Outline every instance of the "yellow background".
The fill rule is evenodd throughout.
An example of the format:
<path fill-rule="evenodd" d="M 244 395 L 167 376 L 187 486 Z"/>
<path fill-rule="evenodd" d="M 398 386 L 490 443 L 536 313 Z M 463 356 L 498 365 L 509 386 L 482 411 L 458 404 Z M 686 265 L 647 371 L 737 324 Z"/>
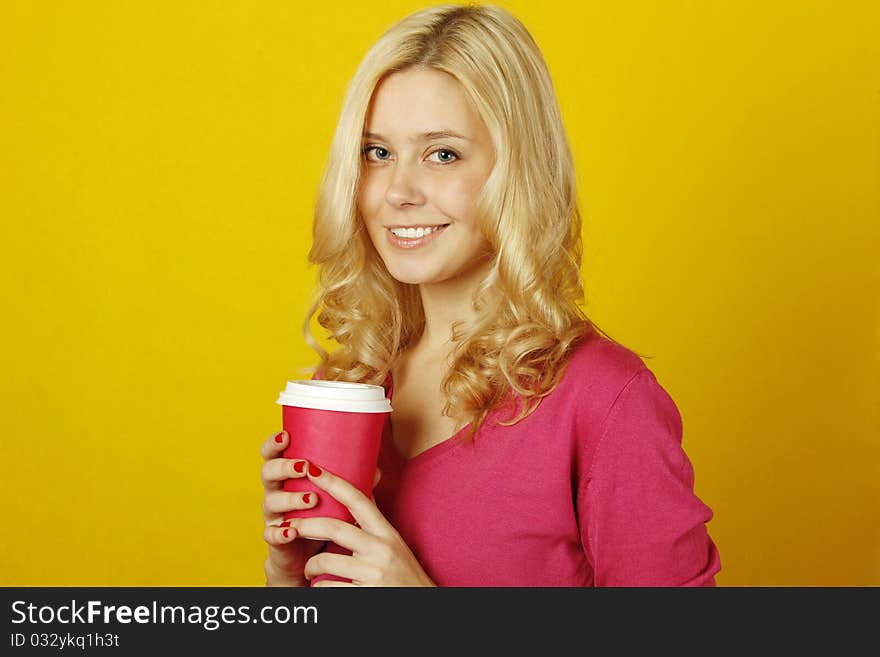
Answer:
<path fill-rule="evenodd" d="M 2 407 L 0 585 L 260 585 L 264 584 L 259 446 L 280 424 L 279 390 L 316 359 L 299 333 L 315 271 L 305 266 L 315 192 L 347 82 L 367 48 L 393 21 L 425 5 L 414 2 L 5 2 L 0 5 L 0 216 L 2 220 Z M 527 25 L 546 54 L 574 149 L 584 213 L 586 312 L 610 334 L 641 354 L 681 409 L 686 450 L 695 465 L 697 494 L 716 512 L 708 527 L 723 556 L 719 585 L 880 585 L 880 420 L 880 64 L 880 4 L 868 2 L 501 2 Z"/>

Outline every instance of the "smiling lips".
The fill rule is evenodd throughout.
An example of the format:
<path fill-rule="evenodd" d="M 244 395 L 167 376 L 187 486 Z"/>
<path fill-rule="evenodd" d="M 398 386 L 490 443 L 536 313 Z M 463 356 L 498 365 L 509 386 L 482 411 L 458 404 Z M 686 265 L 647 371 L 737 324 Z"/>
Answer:
<path fill-rule="evenodd" d="M 444 232 L 449 225 L 434 226 L 432 230 L 426 232 L 418 232 L 413 229 L 408 228 L 398 230 L 404 235 L 395 235 L 391 228 L 387 229 L 387 233 L 389 241 L 393 246 L 404 249 L 413 249 L 429 243 L 435 240 L 438 236 Z M 411 234 L 411 237 L 406 236 Z"/>
<path fill-rule="evenodd" d="M 434 231 L 436 231 L 443 227 L 442 225 L 440 226 L 410 227 L 392 227 L 388 229 L 399 237 L 406 238 L 417 238 Z"/>
<path fill-rule="evenodd" d="M 424 225 L 399 225 L 385 226 L 389 229 L 420 228 L 431 228 L 449 225 L 450 224 L 426 224 Z"/>

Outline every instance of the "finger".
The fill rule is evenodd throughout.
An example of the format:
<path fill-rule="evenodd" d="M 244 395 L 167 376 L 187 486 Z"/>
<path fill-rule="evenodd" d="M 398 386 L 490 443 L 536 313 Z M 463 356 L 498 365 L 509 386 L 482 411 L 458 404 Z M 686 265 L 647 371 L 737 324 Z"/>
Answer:
<path fill-rule="evenodd" d="M 308 580 L 322 574 L 327 574 L 345 578 L 357 583 L 364 581 L 371 575 L 372 568 L 365 565 L 353 556 L 339 554 L 328 552 L 321 552 L 310 558 L 306 563 L 304 569 L 304 575 Z"/>
<path fill-rule="evenodd" d="M 378 484 L 381 478 L 382 474 L 381 470 L 377 467 L 374 476 L 373 485 L 372 483 L 372 488 L 375 488 Z"/>
<path fill-rule="evenodd" d="M 283 545 L 292 541 L 298 536 L 295 527 L 290 527 L 290 521 L 284 521 L 279 524 L 267 525 L 264 529 L 263 539 L 268 545 L 277 546 Z"/>
<path fill-rule="evenodd" d="M 296 527 L 298 535 L 312 540 L 331 541 L 341 547 L 347 549 L 356 555 L 365 552 L 374 547 L 377 539 L 367 533 L 362 529 L 336 518 L 322 517 L 314 517 L 312 518 L 291 518 L 291 525 Z"/>
<path fill-rule="evenodd" d="M 274 433 L 264 441 L 261 447 L 261 454 L 264 460 L 274 458 L 280 455 L 288 445 L 288 435 L 285 430 L 279 433 Z"/>
<path fill-rule="evenodd" d="M 275 458 L 270 460 L 265 461 L 261 469 L 261 478 L 264 489 L 271 490 L 276 490 L 282 487 L 284 481 L 290 478 L 301 478 L 306 476 L 306 471 L 308 464 L 306 460 L 296 459 Z"/>
<path fill-rule="evenodd" d="M 311 463 L 307 469 L 309 479 L 314 483 L 348 508 L 358 525 L 371 534 L 379 536 L 388 535 L 393 528 L 384 517 L 373 502 L 352 484 L 328 471 L 326 471 Z"/>
<path fill-rule="evenodd" d="M 372 503 L 375 505 L 376 503 L 374 492 L 375 488 L 378 484 L 381 478 L 382 472 L 377 466 L 374 476 L 373 487 L 372 485 L 373 490 L 370 498 Z"/>
<path fill-rule="evenodd" d="M 267 523 L 273 523 L 279 520 L 285 512 L 311 508 L 317 504 L 318 498 L 318 493 L 310 491 L 304 492 L 271 491 L 267 493 L 264 498 L 263 505 L 263 514 Z"/>

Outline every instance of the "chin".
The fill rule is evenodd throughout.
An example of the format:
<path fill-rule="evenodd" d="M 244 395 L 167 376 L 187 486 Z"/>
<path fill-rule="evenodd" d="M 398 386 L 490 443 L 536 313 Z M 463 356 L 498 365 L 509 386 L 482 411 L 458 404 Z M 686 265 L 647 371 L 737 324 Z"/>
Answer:
<path fill-rule="evenodd" d="M 438 275 L 434 272 L 423 269 L 420 271 L 412 271 L 414 270 L 405 271 L 398 268 L 387 268 L 393 278 L 402 283 L 416 285 L 437 282 Z"/>
<path fill-rule="evenodd" d="M 423 275 L 409 275 L 397 274 L 393 272 L 390 272 L 393 278 L 394 278 L 401 283 L 413 285 L 417 285 L 432 282 L 430 278 Z"/>

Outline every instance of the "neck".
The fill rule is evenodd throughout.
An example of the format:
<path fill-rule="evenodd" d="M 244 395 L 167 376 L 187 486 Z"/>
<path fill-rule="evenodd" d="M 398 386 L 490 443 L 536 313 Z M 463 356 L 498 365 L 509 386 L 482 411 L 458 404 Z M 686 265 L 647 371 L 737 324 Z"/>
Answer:
<path fill-rule="evenodd" d="M 475 322 L 477 314 L 473 307 L 473 296 L 477 287 L 492 268 L 492 257 L 477 262 L 469 269 L 455 277 L 438 283 L 422 284 L 419 287 L 425 318 L 425 328 L 416 345 L 420 353 L 440 355 L 448 353 L 452 345 L 452 323 L 459 323 L 469 325 Z"/>

